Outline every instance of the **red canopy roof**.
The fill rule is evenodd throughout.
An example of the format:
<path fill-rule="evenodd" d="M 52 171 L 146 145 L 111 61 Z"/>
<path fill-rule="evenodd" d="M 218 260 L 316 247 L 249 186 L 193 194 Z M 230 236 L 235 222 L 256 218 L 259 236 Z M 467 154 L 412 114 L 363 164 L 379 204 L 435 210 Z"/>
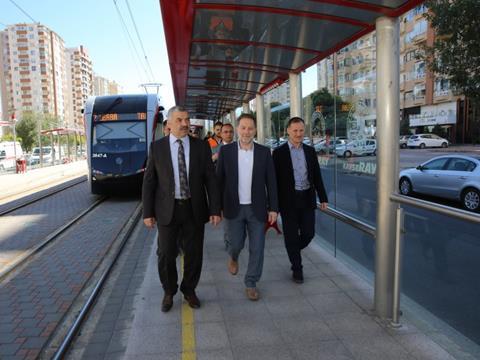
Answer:
<path fill-rule="evenodd" d="M 381 16 L 396 17 L 425 1 L 423 0 L 231 0 L 160 0 L 175 95 L 177 105 L 186 106 L 194 117 L 216 118 L 252 99 L 258 93 L 263 93 L 287 80 L 289 72 L 298 73 L 375 29 L 375 20 Z"/>

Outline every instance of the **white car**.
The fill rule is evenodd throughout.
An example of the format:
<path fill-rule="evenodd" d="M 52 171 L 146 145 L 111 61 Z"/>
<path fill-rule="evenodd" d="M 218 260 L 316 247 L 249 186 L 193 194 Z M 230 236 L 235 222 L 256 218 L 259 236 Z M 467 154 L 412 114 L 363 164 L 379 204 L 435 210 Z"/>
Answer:
<path fill-rule="evenodd" d="M 361 156 L 364 155 L 376 155 L 376 139 L 368 139 L 366 140 L 358 140 L 343 144 L 336 145 L 335 150 L 336 156 L 349 157 L 353 155 Z"/>
<path fill-rule="evenodd" d="M 422 149 L 428 147 L 441 147 L 445 148 L 449 146 L 449 141 L 434 134 L 418 134 L 410 136 L 407 142 L 407 146 L 410 148 L 418 148 Z"/>
<path fill-rule="evenodd" d="M 42 148 L 42 158 L 43 164 L 52 164 L 53 162 L 52 146 L 45 146 L 43 147 Z M 29 160 L 29 164 L 31 165 L 35 165 L 40 163 L 40 148 L 36 146 L 33 150 Z"/>
<path fill-rule="evenodd" d="M 433 158 L 414 168 L 402 170 L 400 173 L 399 190 L 402 195 L 410 195 L 415 192 L 460 201 L 465 209 L 471 211 L 480 211 L 480 158 L 461 155 L 446 155 Z"/>

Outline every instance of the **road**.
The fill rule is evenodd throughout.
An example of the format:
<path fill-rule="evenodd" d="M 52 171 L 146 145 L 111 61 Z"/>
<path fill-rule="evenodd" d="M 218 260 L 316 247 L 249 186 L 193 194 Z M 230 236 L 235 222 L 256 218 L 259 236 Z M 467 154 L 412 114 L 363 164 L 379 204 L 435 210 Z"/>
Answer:
<path fill-rule="evenodd" d="M 478 226 L 441 215 L 405 206 L 406 216 L 405 220 L 406 232 L 404 237 L 403 290 L 406 295 L 444 321 L 480 344 L 480 314 L 477 310 L 480 296 L 479 268 L 477 264 L 480 257 L 480 244 L 478 240 Z M 376 157 L 359 157 L 348 159 L 339 159 L 335 162 L 335 157 L 319 157 L 322 168 L 322 174 L 329 197 L 329 201 L 338 208 L 375 226 L 376 210 Z M 372 272 L 374 268 L 374 241 L 368 236 L 340 222 L 335 225 L 332 219 L 319 213 L 317 221 L 317 232 L 337 249 L 338 254 L 346 254 Z M 400 150 L 400 168 L 415 166 L 433 157 L 443 154 L 432 150 Z"/>

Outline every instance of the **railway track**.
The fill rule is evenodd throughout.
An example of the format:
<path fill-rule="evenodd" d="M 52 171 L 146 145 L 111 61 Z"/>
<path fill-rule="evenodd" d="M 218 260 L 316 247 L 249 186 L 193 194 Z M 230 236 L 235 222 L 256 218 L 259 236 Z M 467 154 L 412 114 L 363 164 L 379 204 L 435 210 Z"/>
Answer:
<path fill-rule="evenodd" d="M 32 204 L 46 198 L 58 193 L 87 181 L 86 176 L 81 176 L 62 184 L 41 192 L 40 196 L 35 196 L 19 203 L 11 206 L 7 205 L 7 209 L 0 210 L 0 216 L 2 216 Z M 18 201 L 12 201 L 9 203 L 15 203 Z"/>

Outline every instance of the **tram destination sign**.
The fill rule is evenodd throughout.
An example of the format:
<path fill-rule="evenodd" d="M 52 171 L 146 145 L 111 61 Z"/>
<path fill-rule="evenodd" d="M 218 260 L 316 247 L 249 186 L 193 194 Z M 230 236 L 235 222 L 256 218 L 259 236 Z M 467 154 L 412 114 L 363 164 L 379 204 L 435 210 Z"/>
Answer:
<path fill-rule="evenodd" d="M 142 121 L 147 119 L 147 115 L 146 112 L 138 112 L 136 113 L 113 113 L 97 114 L 93 114 L 93 118 L 94 122 L 109 121 L 131 121 L 138 120 Z"/>

